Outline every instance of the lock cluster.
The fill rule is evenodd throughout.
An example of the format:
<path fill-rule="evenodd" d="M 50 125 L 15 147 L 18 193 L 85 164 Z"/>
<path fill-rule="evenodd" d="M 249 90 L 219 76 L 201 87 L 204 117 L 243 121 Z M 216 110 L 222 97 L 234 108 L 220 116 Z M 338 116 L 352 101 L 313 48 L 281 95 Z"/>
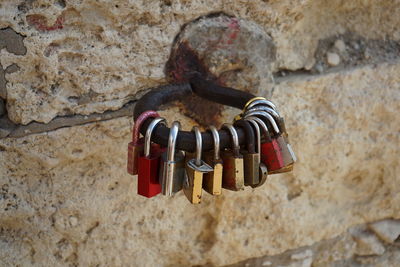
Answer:
<path fill-rule="evenodd" d="M 182 190 L 190 203 L 197 204 L 201 202 L 203 191 L 213 195 L 221 195 L 224 189 L 234 191 L 242 191 L 246 185 L 256 189 L 267 181 L 268 175 L 292 171 L 296 158 L 289 141 L 284 120 L 273 103 L 265 98 L 253 96 L 244 106 L 242 112 L 236 116 L 233 123 L 224 123 L 219 131 L 215 126 L 209 126 L 205 133 L 201 133 L 198 127 L 194 126 L 189 134 L 195 141 L 195 149 L 186 151 L 178 148 L 177 140 L 180 133 L 181 124 L 177 121 L 172 122 L 169 132 L 166 145 L 154 141 L 153 134 L 159 128 L 168 126 L 165 118 L 160 117 L 156 111 L 148 110 L 143 112 L 136 118 L 133 130 L 132 140 L 128 145 L 128 174 L 137 175 L 138 189 L 138 194 L 150 198 L 160 194 L 171 196 Z M 203 138 L 207 135 L 212 135 L 212 145 L 210 149 L 206 149 L 203 145 Z M 221 146 L 222 136 L 229 139 L 226 146 Z M 141 129 L 147 120 L 151 120 L 146 129 Z M 144 137 L 139 138 L 140 132 L 144 133 Z M 240 133 L 242 138 L 238 138 Z"/>

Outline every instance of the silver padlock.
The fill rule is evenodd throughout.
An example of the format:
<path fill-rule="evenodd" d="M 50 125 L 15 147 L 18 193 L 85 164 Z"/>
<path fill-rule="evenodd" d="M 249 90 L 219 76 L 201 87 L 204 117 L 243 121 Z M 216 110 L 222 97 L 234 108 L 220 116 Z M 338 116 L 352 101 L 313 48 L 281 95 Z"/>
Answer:
<path fill-rule="evenodd" d="M 176 142 L 178 134 L 180 127 L 179 121 L 173 121 L 169 134 L 167 151 L 165 151 L 161 156 L 160 176 L 162 189 L 162 194 L 168 196 L 172 196 L 173 194 L 182 190 L 183 183 L 185 175 L 184 156 L 183 151 L 175 151 Z"/>

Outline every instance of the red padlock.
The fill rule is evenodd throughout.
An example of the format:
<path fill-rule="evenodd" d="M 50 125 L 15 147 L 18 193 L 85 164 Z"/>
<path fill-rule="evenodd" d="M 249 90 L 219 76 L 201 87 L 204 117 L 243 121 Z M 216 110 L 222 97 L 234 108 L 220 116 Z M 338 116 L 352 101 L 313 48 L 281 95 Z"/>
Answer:
<path fill-rule="evenodd" d="M 264 137 L 261 143 L 261 162 L 266 165 L 269 173 L 271 173 L 284 167 L 284 162 L 282 152 L 280 147 L 276 139 L 271 137 L 267 126 L 264 121 L 257 117 L 253 116 L 245 117 L 251 119 L 257 122 L 261 127 L 264 133 Z"/>
<path fill-rule="evenodd" d="M 161 154 L 165 151 L 165 148 L 161 148 L 158 144 L 151 143 L 151 135 L 153 131 L 159 123 L 165 123 L 165 118 L 155 118 L 149 125 L 146 131 L 145 138 L 144 149 L 144 153 L 138 157 L 138 185 L 137 189 L 138 194 L 146 197 L 150 198 L 157 195 L 161 192 L 161 185 L 159 181 L 159 174 L 160 158 Z"/>
<path fill-rule="evenodd" d="M 141 114 L 137 119 L 134 124 L 134 126 L 132 132 L 132 140 L 128 145 L 128 153 L 127 168 L 127 172 L 132 175 L 134 175 L 138 174 L 138 156 L 143 152 L 144 146 L 144 139 L 139 137 L 140 132 L 139 131 L 142 124 L 145 120 L 151 117 L 155 118 L 160 116 L 157 112 L 153 111 L 146 111 Z"/>

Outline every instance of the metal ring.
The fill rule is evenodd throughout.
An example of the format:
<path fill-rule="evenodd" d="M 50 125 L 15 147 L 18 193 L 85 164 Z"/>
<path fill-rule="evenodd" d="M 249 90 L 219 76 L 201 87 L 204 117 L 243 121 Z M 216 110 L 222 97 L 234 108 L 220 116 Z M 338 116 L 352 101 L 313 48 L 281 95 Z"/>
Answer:
<path fill-rule="evenodd" d="M 213 137 L 214 143 L 214 158 L 215 160 L 219 160 L 220 158 L 220 139 L 218 131 L 216 127 L 212 125 L 209 127 L 209 131 L 211 131 Z"/>
<path fill-rule="evenodd" d="M 196 153 L 195 164 L 198 166 L 202 165 L 201 164 L 202 146 L 202 138 L 201 133 L 198 127 L 196 126 L 195 125 L 192 129 L 192 132 L 193 130 L 195 135 L 196 141 Z"/>
<path fill-rule="evenodd" d="M 167 154 L 168 160 L 173 161 L 175 160 L 174 155 L 175 157 L 175 149 L 178 132 L 179 132 L 181 125 L 179 121 L 174 121 L 171 126 L 168 141 Z"/>
<path fill-rule="evenodd" d="M 150 156 L 151 140 L 151 136 L 153 131 L 159 123 L 163 122 L 165 125 L 166 120 L 164 119 L 166 118 L 158 117 L 154 119 L 153 119 L 149 125 L 146 131 L 145 138 L 144 151 L 144 155 L 145 157 L 149 157 Z"/>

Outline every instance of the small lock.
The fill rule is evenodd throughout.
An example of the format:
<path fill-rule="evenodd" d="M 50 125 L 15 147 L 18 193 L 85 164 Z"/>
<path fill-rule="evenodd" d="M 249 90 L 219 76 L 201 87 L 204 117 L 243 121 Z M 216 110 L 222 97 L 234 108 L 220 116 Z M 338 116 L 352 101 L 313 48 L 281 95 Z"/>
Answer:
<path fill-rule="evenodd" d="M 161 156 L 160 169 L 160 181 L 162 189 L 162 194 L 168 196 L 172 196 L 173 194 L 182 190 L 183 183 L 185 175 L 185 160 L 184 155 L 182 151 L 175 151 L 176 142 L 178 134 L 180 127 L 179 121 L 175 121 L 172 125 L 170 130 L 167 149 Z"/>
<path fill-rule="evenodd" d="M 127 172 L 132 175 L 137 175 L 138 173 L 138 157 L 143 153 L 144 145 L 144 138 L 139 138 L 140 130 L 140 128 L 143 122 L 148 118 L 152 117 L 154 118 L 159 117 L 158 113 L 154 111 L 146 111 L 141 114 L 137 119 L 134 124 L 134 126 L 132 132 L 132 140 L 128 145 Z"/>
<path fill-rule="evenodd" d="M 226 149 L 221 153 L 221 157 L 223 161 L 223 176 L 222 187 L 229 190 L 235 191 L 244 190 L 244 166 L 243 157 L 240 153 L 240 149 L 239 144 L 237 133 L 234 127 L 230 124 L 225 123 L 222 127 L 228 129 L 231 135 L 232 139 L 232 149 Z"/>
<path fill-rule="evenodd" d="M 138 194 L 146 197 L 150 198 L 157 195 L 161 192 L 161 185 L 159 181 L 159 175 L 160 159 L 161 153 L 166 149 L 162 149 L 158 144 L 151 144 L 151 137 L 152 133 L 159 123 L 165 123 L 165 118 L 155 118 L 149 125 L 146 131 L 145 138 L 144 151 L 143 155 L 139 156 L 138 161 Z"/>
<path fill-rule="evenodd" d="M 267 126 L 264 121 L 259 118 L 250 115 L 246 115 L 245 118 L 251 119 L 255 121 L 260 125 L 262 129 L 264 134 L 264 138 L 261 143 L 261 162 L 264 163 L 267 168 L 269 173 L 272 174 L 272 172 L 283 168 L 284 164 L 282 155 L 281 150 L 278 143 L 276 139 L 272 139 Z"/>
<path fill-rule="evenodd" d="M 184 193 L 188 199 L 192 204 L 199 204 L 201 201 L 202 194 L 203 174 L 210 172 L 213 170 L 210 166 L 201 159 L 202 151 L 202 138 L 200 130 L 195 126 L 193 129 L 195 135 L 196 143 L 196 152 L 194 156 L 193 153 L 186 153 L 186 172 L 185 181 L 183 185 L 183 189 Z"/>
<path fill-rule="evenodd" d="M 260 154 L 256 152 L 256 140 L 254 132 L 251 126 L 250 122 L 244 120 L 240 120 L 235 122 L 235 124 L 243 129 L 245 133 L 246 148 L 241 151 L 244 161 L 244 184 L 247 186 L 253 186 L 258 185 L 260 181 L 259 172 Z"/>
<path fill-rule="evenodd" d="M 289 142 L 289 140 L 284 121 L 284 119 L 280 117 L 277 121 L 278 121 L 279 128 L 281 129 L 281 133 L 277 138 L 277 142 L 281 150 L 281 152 L 284 164 L 284 167 L 280 169 L 273 172 L 274 173 L 280 173 L 292 171 L 294 164 L 297 160 L 294 152 Z"/>
<path fill-rule="evenodd" d="M 257 147 L 257 152 L 260 156 L 259 158 L 258 156 L 259 172 L 258 170 L 259 176 L 259 183 L 251 186 L 254 188 L 258 187 L 264 184 L 266 181 L 268 177 L 268 170 L 267 166 L 263 163 L 261 163 L 261 153 L 260 155 L 261 149 L 261 132 L 258 123 L 250 117 L 245 119 L 247 121 L 252 124 L 253 127 L 255 132 Z"/>
<path fill-rule="evenodd" d="M 203 189 L 207 192 L 213 195 L 220 195 L 222 192 L 222 184 L 223 166 L 223 162 L 220 156 L 220 138 L 217 130 L 215 126 L 210 126 L 210 130 L 212 134 L 214 142 L 214 149 L 211 151 L 205 153 L 204 159 L 206 163 L 210 165 L 213 169 L 213 171 L 206 173 L 204 173 L 203 178 Z"/>

